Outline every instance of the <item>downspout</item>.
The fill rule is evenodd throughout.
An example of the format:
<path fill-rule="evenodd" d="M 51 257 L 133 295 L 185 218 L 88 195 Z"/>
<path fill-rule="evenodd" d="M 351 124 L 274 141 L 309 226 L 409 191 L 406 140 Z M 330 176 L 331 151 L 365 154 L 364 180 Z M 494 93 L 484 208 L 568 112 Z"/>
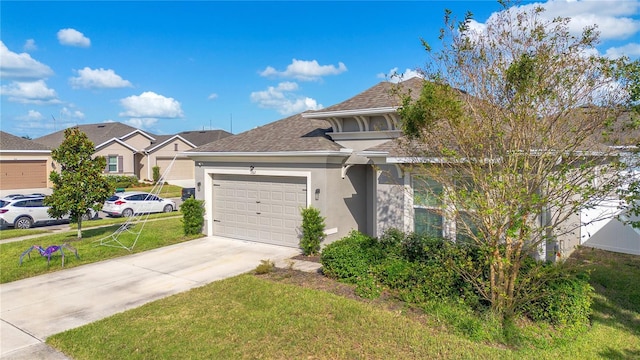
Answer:
<path fill-rule="evenodd" d="M 147 165 L 147 174 L 146 179 L 152 179 L 152 176 L 150 172 L 150 159 L 148 151 L 143 151 L 143 152 L 145 156 Z"/>

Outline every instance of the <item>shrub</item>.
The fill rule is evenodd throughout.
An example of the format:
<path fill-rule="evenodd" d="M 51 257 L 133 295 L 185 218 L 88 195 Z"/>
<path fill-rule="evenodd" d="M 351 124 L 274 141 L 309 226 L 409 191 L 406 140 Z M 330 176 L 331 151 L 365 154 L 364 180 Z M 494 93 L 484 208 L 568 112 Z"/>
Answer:
<path fill-rule="evenodd" d="M 531 319 L 535 321 L 544 321 L 557 326 L 579 329 L 585 327 L 589 324 L 589 317 L 591 313 L 591 307 L 593 294 L 594 290 L 589 283 L 587 274 L 583 273 L 579 273 L 575 274 L 565 269 L 561 275 L 550 279 L 541 290 L 540 296 L 535 300 L 525 305 L 523 309 L 526 315 Z"/>
<path fill-rule="evenodd" d="M 375 263 L 375 258 L 372 254 L 371 248 L 375 244 L 375 240 L 359 232 L 354 230 L 346 237 L 332 243 L 323 248 L 320 259 L 323 266 L 323 271 L 325 275 L 332 277 L 344 282 L 356 284 L 359 278 L 364 278 L 368 274 L 371 264 Z"/>
<path fill-rule="evenodd" d="M 302 220 L 302 236 L 300 240 L 300 246 L 304 255 L 314 255 L 319 253 L 320 249 L 320 244 L 325 237 L 326 236 L 324 232 L 325 228 L 325 224 L 324 222 L 325 218 L 320 215 L 320 211 L 311 206 L 301 210 Z"/>
<path fill-rule="evenodd" d="M 153 182 L 156 183 L 159 181 L 161 176 L 160 171 L 160 167 L 158 166 L 153 166 L 152 169 Z"/>
<path fill-rule="evenodd" d="M 254 269 L 255 274 L 266 274 L 272 272 L 275 267 L 275 265 L 273 261 L 269 260 L 261 260 L 261 264 L 257 266 L 255 270 Z"/>
<path fill-rule="evenodd" d="M 375 278 L 375 277 L 370 274 L 366 274 L 363 276 L 358 278 L 356 282 L 355 294 L 361 297 L 369 299 L 373 299 L 377 298 L 381 295 L 382 291 L 382 287 L 378 283 Z"/>
<path fill-rule="evenodd" d="M 183 220 L 182 218 L 184 233 L 186 235 L 190 235 L 197 234 L 201 233 L 204 223 L 204 201 L 200 200 L 197 200 L 193 198 L 188 198 L 190 199 L 185 200 L 180 207 L 180 211 L 181 211 L 183 215 Z"/>
<path fill-rule="evenodd" d="M 107 178 L 110 183 L 116 188 L 129 188 L 134 186 L 138 184 L 138 180 L 136 176 L 113 175 L 107 175 Z"/>

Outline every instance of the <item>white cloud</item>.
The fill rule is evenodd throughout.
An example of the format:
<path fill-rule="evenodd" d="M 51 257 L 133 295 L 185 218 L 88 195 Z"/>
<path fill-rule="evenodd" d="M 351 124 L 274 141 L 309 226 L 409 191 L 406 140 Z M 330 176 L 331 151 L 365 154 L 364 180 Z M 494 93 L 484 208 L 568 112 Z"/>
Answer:
<path fill-rule="evenodd" d="M 619 58 L 623 56 L 628 56 L 632 58 L 640 57 L 640 43 L 630 43 L 620 47 L 612 47 L 606 50 L 605 55 L 610 58 Z"/>
<path fill-rule="evenodd" d="M 337 67 L 333 65 L 321 65 L 315 60 L 309 61 L 293 59 L 291 64 L 288 65 L 285 71 L 279 71 L 274 68 L 269 66 L 259 74 L 264 77 L 278 77 L 293 78 L 302 81 L 315 81 L 320 80 L 321 77 L 331 75 L 337 75 L 347 71 L 347 69 L 343 62 L 339 62 Z"/>
<path fill-rule="evenodd" d="M 552 0 L 542 4 L 546 10 L 543 14 L 544 17 L 551 19 L 559 16 L 572 18 L 568 28 L 574 33 L 578 34 L 587 26 L 597 24 L 603 40 L 612 39 L 625 39 L 630 37 L 640 31 L 640 20 L 632 18 L 631 16 L 637 15 L 640 8 L 640 2 L 636 1 L 603 0 L 595 1 L 587 1 L 583 0 L 579 1 Z M 524 6 L 527 7 L 535 6 L 532 4 Z"/>
<path fill-rule="evenodd" d="M 72 87 L 76 89 L 81 88 L 91 89 L 102 88 L 117 88 L 132 87 L 132 84 L 127 80 L 122 79 L 122 77 L 118 75 L 111 69 L 92 69 L 86 66 L 85 68 L 77 71 L 79 76 L 70 78 L 69 82 Z"/>
<path fill-rule="evenodd" d="M 48 88 L 44 80 L 37 80 L 39 81 L 27 82 L 23 82 L 15 81 L 8 85 L 3 85 L 0 89 L 0 94 L 8 97 L 9 101 L 31 104 L 56 104 L 61 102 L 57 97 L 55 90 Z"/>
<path fill-rule="evenodd" d="M 138 96 L 134 95 L 120 100 L 121 104 L 126 110 L 118 115 L 122 117 L 143 118 L 178 118 L 183 117 L 183 113 L 180 102 L 179 102 L 172 98 L 162 96 L 153 92 L 144 92 Z"/>
<path fill-rule="evenodd" d="M 318 104 L 316 100 L 311 98 L 297 95 L 293 93 L 299 89 L 297 83 L 291 82 L 284 82 L 275 87 L 268 87 L 268 89 L 263 91 L 252 92 L 250 96 L 252 102 L 257 103 L 259 107 L 263 108 L 274 109 L 283 115 L 287 115 L 302 112 L 308 110 L 317 110 L 323 108 L 323 105 Z"/>
<path fill-rule="evenodd" d="M 209 100 L 213 100 L 218 98 L 218 94 L 217 93 L 213 93 L 211 94 L 206 98 Z"/>
<path fill-rule="evenodd" d="M 34 80 L 46 78 L 50 76 L 54 73 L 50 67 L 35 60 L 27 53 L 18 54 L 9 50 L 1 40 L 0 42 L 0 57 L 2 60 L 0 63 L 0 77 L 12 80 Z"/>
<path fill-rule="evenodd" d="M 84 34 L 76 30 L 71 28 L 63 29 L 58 31 L 57 35 L 58 41 L 59 39 L 60 44 L 68 46 L 83 47 L 89 47 L 91 43 L 90 39 L 84 36 Z"/>
<path fill-rule="evenodd" d="M 18 120 L 35 121 L 43 120 L 44 116 L 38 111 L 34 110 L 29 110 L 27 114 L 22 116 L 18 116 L 17 118 Z"/>
<path fill-rule="evenodd" d="M 420 71 L 406 68 L 404 72 L 400 73 L 398 71 L 398 67 L 390 69 L 388 73 L 380 73 L 376 76 L 381 79 L 385 79 L 393 83 L 398 83 L 398 82 L 407 80 L 411 78 L 416 77 L 424 78 L 423 74 Z"/>
<path fill-rule="evenodd" d="M 123 122 L 133 127 L 144 130 L 148 130 L 155 126 L 157 124 L 158 120 L 159 119 L 153 118 L 132 118 Z"/>
<path fill-rule="evenodd" d="M 64 118 L 84 119 L 85 118 L 85 114 L 81 112 L 82 111 L 68 109 L 67 107 L 63 107 L 60 112 L 61 117 Z"/>
<path fill-rule="evenodd" d="M 26 52 L 27 51 L 33 51 L 37 50 L 37 46 L 34 39 L 28 39 L 23 46 L 23 50 Z"/>

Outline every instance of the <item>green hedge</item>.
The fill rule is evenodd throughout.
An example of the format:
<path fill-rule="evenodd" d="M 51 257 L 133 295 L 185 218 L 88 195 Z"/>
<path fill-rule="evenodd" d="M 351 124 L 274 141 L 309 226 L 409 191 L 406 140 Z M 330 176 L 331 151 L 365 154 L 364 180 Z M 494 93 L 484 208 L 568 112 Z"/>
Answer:
<path fill-rule="evenodd" d="M 540 289 L 536 299 L 524 305 L 521 311 L 531 319 L 535 321 L 544 321 L 561 327 L 580 328 L 588 326 L 590 320 L 592 300 L 594 290 L 590 284 L 588 274 L 584 273 L 572 273 L 567 269 L 563 269 L 565 272 L 558 272 L 559 275 L 549 280 L 544 288 Z M 556 266 L 552 264 L 546 266 Z"/>
<path fill-rule="evenodd" d="M 363 297 L 372 298 L 378 296 L 384 289 L 403 301 L 415 304 L 444 301 L 463 304 L 469 308 L 481 311 L 487 308 L 488 303 L 461 274 L 465 270 L 476 270 L 481 267 L 479 274 L 488 274 L 485 258 L 481 250 L 467 243 L 460 244 L 440 238 L 432 238 L 415 234 L 406 234 L 393 229 L 386 232 L 379 238 L 372 238 L 356 231 L 351 232 L 348 236 L 328 245 L 322 250 L 321 258 L 324 274 L 340 281 L 356 285 L 356 293 Z M 533 276 L 537 279 L 535 287 L 525 287 L 526 296 L 531 299 L 518 310 L 534 321 L 543 321 L 562 327 L 581 328 L 588 324 L 593 292 L 586 275 L 574 273 L 569 267 L 555 264 L 546 264 L 530 259 L 523 264 L 522 277 Z"/>
<path fill-rule="evenodd" d="M 113 175 L 107 175 L 107 178 L 110 183 L 114 185 L 115 188 L 128 188 L 132 187 L 137 184 L 139 182 L 137 177 L 135 176 Z"/>

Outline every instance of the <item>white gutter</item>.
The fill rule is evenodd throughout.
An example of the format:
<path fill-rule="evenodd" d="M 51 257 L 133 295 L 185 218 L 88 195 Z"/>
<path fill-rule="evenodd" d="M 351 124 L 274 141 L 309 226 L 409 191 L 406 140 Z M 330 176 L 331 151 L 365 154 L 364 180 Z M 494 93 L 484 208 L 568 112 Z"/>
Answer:
<path fill-rule="evenodd" d="M 249 156 L 256 157 L 271 157 L 275 156 L 286 157 L 312 156 L 316 157 L 325 156 L 335 156 L 346 157 L 350 155 L 350 152 L 340 151 L 285 151 L 281 152 L 186 152 L 180 153 L 192 158 L 203 157 L 245 157 Z"/>
<path fill-rule="evenodd" d="M 0 149 L 0 153 L 49 153 L 50 155 L 51 151 L 52 150 L 8 150 Z"/>
<path fill-rule="evenodd" d="M 329 111 L 321 112 L 303 113 L 302 116 L 304 118 L 315 119 L 319 118 L 321 119 L 329 117 L 348 117 L 356 115 L 367 115 L 386 114 L 392 112 L 397 112 L 398 107 L 384 107 L 380 108 L 374 108 L 351 110 L 345 110 Z"/>

